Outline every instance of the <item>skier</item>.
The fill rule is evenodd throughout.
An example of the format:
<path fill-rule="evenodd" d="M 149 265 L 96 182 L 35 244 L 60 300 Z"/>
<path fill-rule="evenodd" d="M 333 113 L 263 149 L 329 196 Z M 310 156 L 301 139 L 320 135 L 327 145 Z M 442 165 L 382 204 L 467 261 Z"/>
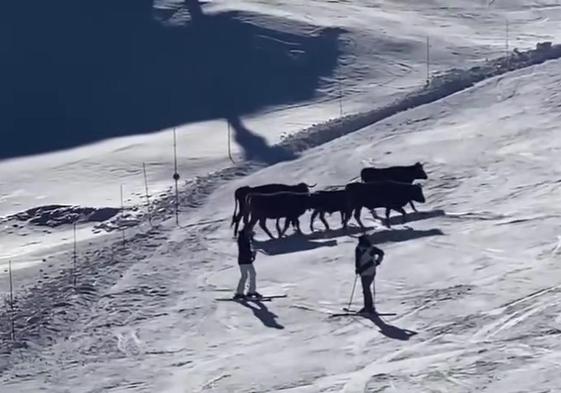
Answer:
<path fill-rule="evenodd" d="M 245 298 L 244 291 L 246 282 L 249 274 L 249 290 L 246 297 L 261 298 L 263 296 L 256 291 L 256 272 L 253 264 L 256 254 L 252 249 L 251 240 L 251 234 L 248 228 L 244 227 L 238 234 L 237 242 L 238 246 L 238 262 L 240 269 L 241 275 L 235 295 L 233 299 L 241 299 Z"/>
<path fill-rule="evenodd" d="M 358 313 L 374 313 L 375 311 L 373 300 L 373 296 L 370 290 L 370 286 L 373 285 L 374 295 L 375 293 L 375 289 L 373 284 L 376 272 L 376 266 L 380 265 L 384 257 L 384 252 L 371 244 L 366 235 L 361 235 L 358 240 L 359 240 L 355 250 L 355 274 L 360 275 L 364 299 L 364 306 Z"/>

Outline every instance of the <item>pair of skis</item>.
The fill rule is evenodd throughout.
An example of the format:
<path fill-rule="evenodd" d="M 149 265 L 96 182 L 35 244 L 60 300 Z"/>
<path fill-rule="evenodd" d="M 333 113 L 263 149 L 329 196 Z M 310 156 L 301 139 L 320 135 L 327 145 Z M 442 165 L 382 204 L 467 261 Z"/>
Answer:
<path fill-rule="evenodd" d="M 280 298 L 284 298 L 288 296 L 285 294 L 283 295 L 273 295 L 258 297 L 251 297 L 235 298 L 231 297 L 227 298 L 215 298 L 216 301 L 232 301 L 236 302 L 247 301 L 272 301 L 273 299 Z"/>
<path fill-rule="evenodd" d="M 316 307 L 299 304 L 293 304 L 292 307 L 306 310 L 310 311 L 314 311 L 324 313 L 329 315 L 329 318 L 352 316 L 372 317 L 379 316 L 395 316 L 395 313 L 382 313 L 375 311 L 371 313 L 367 312 L 359 312 L 359 310 L 355 310 L 344 307 L 342 309 L 343 312 L 334 312 L 333 310 L 325 309 L 320 307 Z M 258 297 L 250 297 L 238 298 L 236 299 L 232 297 L 226 298 L 215 298 L 216 301 L 232 301 L 236 302 L 251 301 L 271 301 L 277 298 L 285 298 L 288 296 L 285 294 L 283 295 L 273 295 Z"/>
<path fill-rule="evenodd" d="M 380 313 L 376 311 L 372 312 L 359 312 L 359 310 L 352 310 L 345 307 L 341 310 L 345 311 L 341 313 L 333 313 L 329 316 L 331 317 L 352 316 L 366 316 L 364 317 L 373 316 L 371 317 L 378 316 L 394 316 L 397 314 L 393 313 Z"/>
<path fill-rule="evenodd" d="M 329 318 L 349 316 L 360 316 L 364 317 L 373 316 L 371 317 L 378 316 L 395 316 L 395 313 L 381 313 L 377 312 L 371 313 L 364 313 L 366 312 L 359 313 L 358 310 L 353 310 L 345 307 L 341 309 L 344 312 L 336 312 L 332 310 L 319 307 L 309 306 L 301 304 L 295 304 L 292 307 L 306 310 L 310 311 L 314 311 L 326 314 L 328 314 Z"/>

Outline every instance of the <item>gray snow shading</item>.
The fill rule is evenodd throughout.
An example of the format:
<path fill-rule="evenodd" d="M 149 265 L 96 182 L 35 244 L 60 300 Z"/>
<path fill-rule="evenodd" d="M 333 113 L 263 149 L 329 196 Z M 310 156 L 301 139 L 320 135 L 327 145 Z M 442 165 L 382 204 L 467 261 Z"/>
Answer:
<path fill-rule="evenodd" d="M 156 229 L 144 235 L 138 234 L 127 240 L 126 247 L 116 244 L 80 257 L 79 269 L 76 274 L 79 282 L 86 281 L 75 289 L 71 285 L 74 274 L 72 269 L 66 269 L 57 276 L 19 296 L 18 297 L 15 320 L 18 333 L 17 346 L 32 344 L 34 349 L 55 342 L 57 338 L 66 337 L 75 327 L 71 324 L 90 306 L 99 304 L 99 294 L 111 287 L 119 277 L 119 273 L 139 260 L 148 258 L 142 252 L 130 254 L 128 250 L 148 250 L 160 248 L 159 244 L 149 243 L 147 239 L 159 239 L 157 227 L 174 217 L 174 194 L 170 193 L 153 201 L 151 208 Z M 299 153 L 360 129 L 356 123 L 367 125 L 406 109 L 412 109 L 413 103 L 426 104 L 428 97 L 438 99 L 454 92 L 458 86 L 469 87 L 478 81 L 503 73 L 505 59 L 499 59 L 486 69 L 480 74 L 472 70 L 462 72 L 454 71 L 448 75 L 439 77 L 427 88 L 412 94 L 388 108 L 377 109 L 367 113 L 346 117 L 312 127 L 286 139 L 278 147 L 290 152 Z M 250 161 L 187 181 L 181 191 L 180 204 L 184 212 L 201 207 L 211 193 L 226 182 L 243 177 L 265 167 L 264 163 Z M 75 220 L 92 221 L 116 214 L 118 209 L 101 210 L 62 206 L 48 206 L 31 209 L 16 216 L 21 220 L 28 220 L 33 224 L 54 226 L 71 223 Z M 442 235 L 441 231 L 433 229 L 417 233 L 413 230 L 378 232 L 373 235 L 375 240 L 381 242 L 399 242 L 425 236 Z M 550 48 L 531 51 L 523 61 L 510 61 L 520 67 L 530 66 L 529 60 L 539 63 L 561 55 L 560 46 L 556 45 Z M 14 345 L 9 339 L 9 315 L 3 311 L 0 320 L 4 332 L 0 349 L 2 353 L 9 354 Z M 335 245 L 332 240 L 321 242 L 295 238 L 294 251 L 310 250 L 319 247 L 331 247 Z M 434 212 L 410 213 L 408 221 L 441 216 L 445 214 L 441 209 Z M 289 248 L 280 251 L 275 245 L 267 246 L 268 242 L 261 244 L 256 245 L 273 254 L 291 252 Z M 147 220 L 144 208 L 140 208 L 134 226 Z M 215 220 L 215 225 L 225 225 L 226 219 Z M 123 323 L 109 317 L 109 325 Z M 110 226 L 111 230 L 119 229 L 118 220 Z M 401 217 L 392 218 L 392 223 L 401 223 Z M 155 296 L 155 291 L 148 291 L 147 296 Z M 137 307 L 144 307 L 140 301 Z M 128 312 L 135 312 L 130 307 Z M 95 264 L 90 263 L 93 257 Z"/>
<path fill-rule="evenodd" d="M 316 126 L 278 144 L 285 150 L 303 155 L 274 166 L 259 159 L 188 181 L 181 191 L 182 225 L 178 230 L 168 221 L 174 216 L 172 193 L 153 202 L 156 227 L 144 233 L 132 233 L 124 246 L 115 242 L 81 253 L 77 270 L 65 269 L 16 298 L 16 343 L 10 342 L 8 314 L 0 315 L 2 384 L 10 392 L 33 392 L 40 384 L 50 391 L 63 391 L 71 385 L 75 392 L 113 391 L 164 392 L 193 391 L 410 391 L 428 389 L 467 391 L 492 385 L 495 391 L 531 391 L 556 384 L 558 318 L 560 289 L 550 271 L 556 270 L 547 257 L 555 252 L 556 216 L 546 209 L 554 209 L 545 197 L 557 189 L 555 183 L 534 179 L 533 170 L 551 178 L 550 163 L 540 160 L 539 154 L 551 153 L 542 141 L 510 129 L 470 131 L 466 157 L 454 150 L 462 138 L 450 130 L 431 132 L 439 115 L 448 116 L 465 101 L 474 106 L 476 92 L 492 103 L 493 81 L 444 100 L 441 107 L 429 103 L 507 71 L 559 57 L 558 45 L 517 56 L 507 68 L 501 60 L 480 68 L 453 72 L 435 79 L 431 85 L 391 105 Z M 380 230 L 377 241 L 392 249 L 393 266 L 386 269 L 380 285 L 386 302 L 402 312 L 393 320 L 325 322 L 312 312 L 292 314 L 280 302 L 266 305 L 266 309 L 222 308 L 213 303 L 209 288 L 231 285 L 237 273 L 230 263 L 235 251 L 230 246 L 228 221 L 232 203 L 231 190 L 248 175 L 255 182 L 276 174 L 298 179 L 309 171 L 330 181 L 346 182 L 358 163 L 342 168 L 349 155 L 380 157 L 385 148 L 428 154 L 432 143 L 441 143 L 442 151 L 434 159 L 429 187 L 434 214 L 419 215 L 410 225 L 391 234 Z M 274 291 L 292 290 L 291 297 L 310 302 L 332 295 L 330 309 L 342 306 L 332 299 L 347 296 L 351 269 L 337 270 L 353 245 L 337 237 L 338 247 L 310 245 L 296 238 L 290 257 L 270 262 L 263 258 L 259 281 Z M 519 79 L 532 77 L 516 71 L 494 81 L 513 93 L 497 106 L 531 93 L 544 100 L 556 98 L 537 96 L 534 86 L 519 88 Z M 555 80 L 556 63 L 538 69 L 535 79 Z M 538 222 L 547 229 L 526 248 L 521 247 Z M 504 225 L 521 225 L 520 233 L 514 228 L 506 240 Z M 398 112 L 427 104 L 424 108 L 389 119 Z M 283 285 L 298 272 L 298 287 Z M 534 283 L 526 277 L 532 269 L 542 281 Z M 459 213 L 449 213 L 448 199 L 454 200 Z M 327 164 L 323 152 L 331 152 L 336 160 Z M 367 143 L 383 133 L 379 147 Z M 275 249 L 271 257 L 283 258 L 283 253 Z M 406 271 L 414 266 L 413 283 Z M 284 329 L 263 329 L 263 325 L 280 326 Z M 398 136 L 402 143 L 392 145 L 391 138 Z M 376 153 L 361 151 L 363 144 Z M 312 304 L 311 310 L 322 309 L 320 304 Z M 465 112 L 459 120 L 471 120 Z M 361 130 L 337 141 L 340 136 Z M 502 107 L 508 121 L 510 112 Z M 531 319 L 542 314 L 543 320 Z"/>
<path fill-rule="evenodd" d="M 107 208 L 94 208 L 74 206 L 55 205 L 49 206 L 42 206 L 34 208 L 6 217 L 5 221 L 16 220 L 25 223 L 38 226 L 44 226 L 54 228 L 63 225 L 78 223 L 98 223 L 108 221 L 120 212 L 120 209 L 105 207 Z"/>
<path fill-rule="evenodd" d="M 11 38 L 9 45 L 0 45 L 5 52 L 0 70 L 1 75 L 9 75 L 0 94 L 3 111 L 0 126 L 8 136 L 0 146 L 0 159 L 57 151 L 115 137 L 147 133 L 188 123 L 254 113 L 268 106 L 294 104 L 314 97 L 322 79 L 333 74 L 339 54 L 338 39 L 342 29 L 292 22 L 301 28 L 290 31 L 277 30 L 245 21 L 251 13 L 233 12 L 212 12 L 197 23 L 169 24 L 157 20 L 151 0 L 59 0 L 55 1 L 29 0 L 9 2 L 2 9 L 0 25 Z M 20 15 L 25 15 L 25 23 L 20 23 Z M 279 17 L 278 26 L 286 23 Z"/>

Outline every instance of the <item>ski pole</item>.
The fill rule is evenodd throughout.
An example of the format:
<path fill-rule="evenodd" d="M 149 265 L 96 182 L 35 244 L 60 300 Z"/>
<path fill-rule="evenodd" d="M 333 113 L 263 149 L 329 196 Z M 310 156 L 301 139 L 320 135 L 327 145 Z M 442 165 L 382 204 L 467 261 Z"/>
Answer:
<path fill-rule="evenodd" d="M 356 285 L 358 277 L 358 273 L 355 277 L 354 283 L 353 285 L 351 294 L 348 307 L 347 309 L 351 310 L 350 309 L 353 298 Z"/>

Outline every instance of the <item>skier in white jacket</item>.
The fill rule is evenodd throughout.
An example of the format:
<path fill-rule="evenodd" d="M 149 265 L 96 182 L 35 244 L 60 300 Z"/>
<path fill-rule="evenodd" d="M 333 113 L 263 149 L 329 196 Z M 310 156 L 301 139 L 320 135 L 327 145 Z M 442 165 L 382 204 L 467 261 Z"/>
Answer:
<path fill-rule="evenodd" d="M 359 241 L 355 250 L 355 274 L 360 275 L 364 299 L 364 306 L 358 313 L 374 313 L 375 311 L 373 300 L 373 296 L 370 288 L 371 284 L 375 295 L 375 289 L 373 284 L 376 272 L 376 266 L 380 265 L 384 257 L 384 252 L 371 244 L 366 235 L 359 236 Z"/>

